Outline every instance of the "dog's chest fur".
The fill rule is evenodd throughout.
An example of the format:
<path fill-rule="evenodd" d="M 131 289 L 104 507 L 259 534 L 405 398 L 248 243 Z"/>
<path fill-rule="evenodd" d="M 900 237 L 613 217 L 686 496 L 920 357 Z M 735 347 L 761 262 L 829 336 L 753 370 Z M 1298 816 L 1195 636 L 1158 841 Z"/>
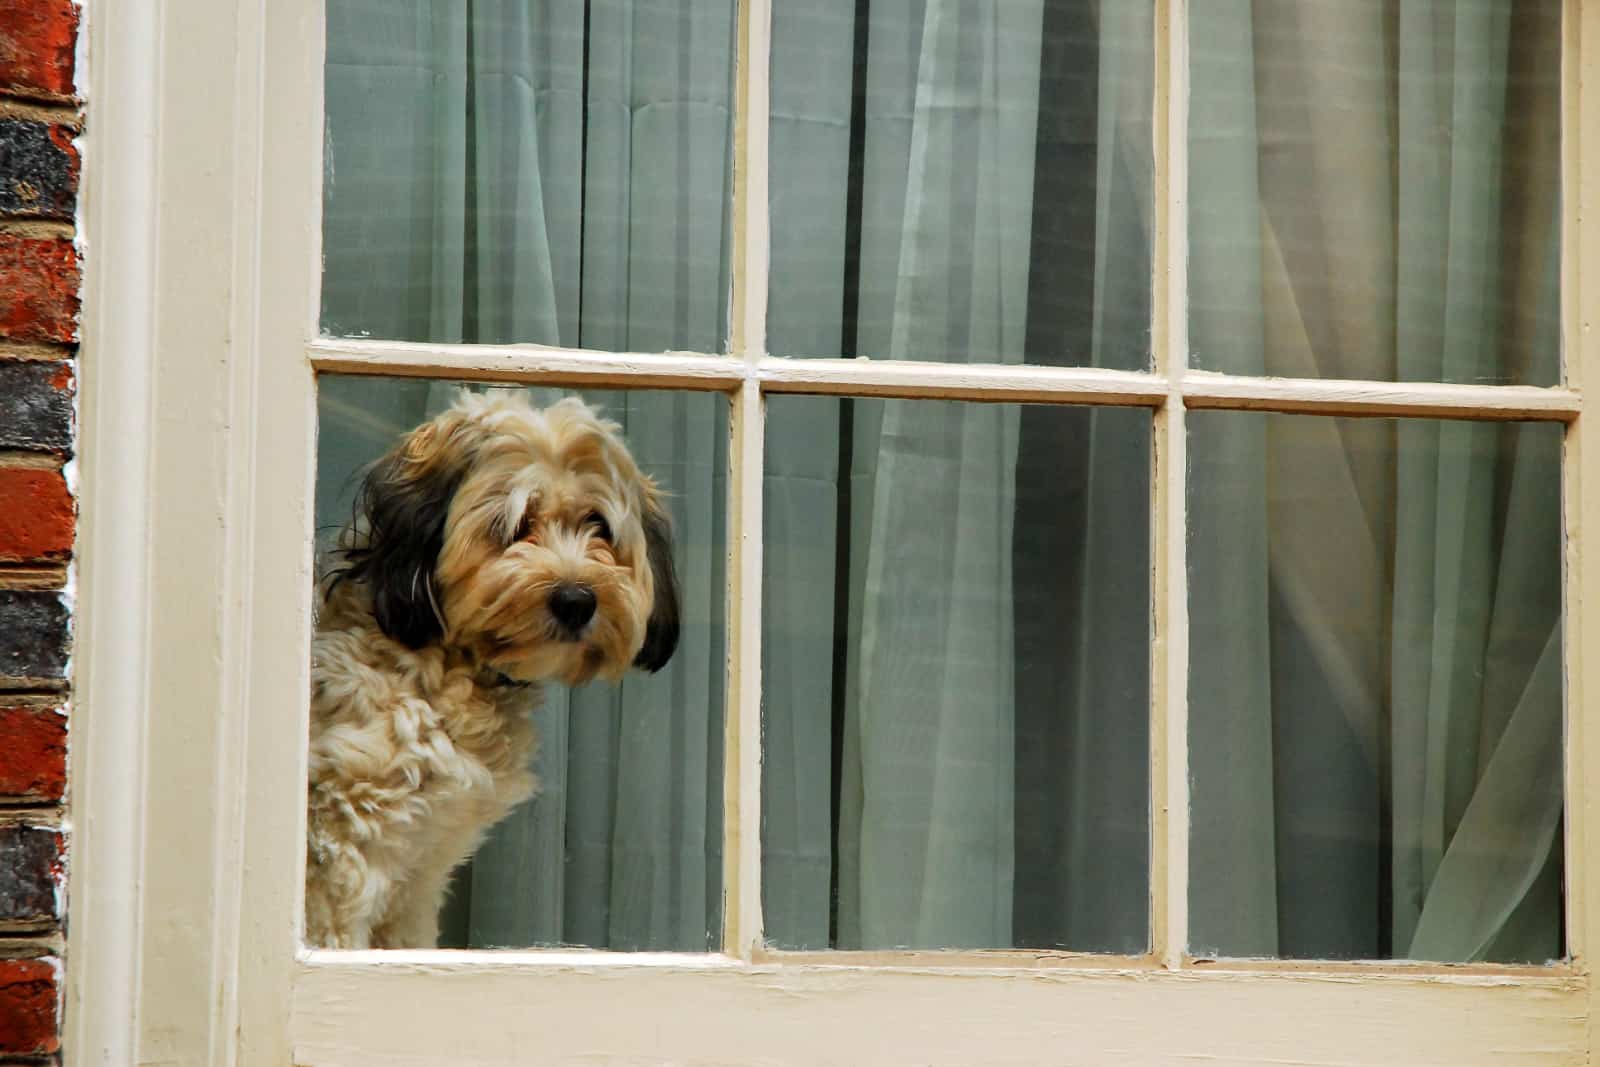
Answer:
<path fill-rule="evenodd" d="M 307 896 L 308 930 L 319 929 L 332 944 L 430 944 L 438 905 L 451 870 L 475 851 L 487 829 L 533 792 L 535 781 L 529 767 L 536 740 L 529 714 L 538 699 L 538 687 L 497 685 L 471 664 L 451 661 L 441 648 L 408 649 L 386 638 L 374 623 L 328 605 L 336 619 L 324 619 L 313 643 L 308 861 L 324 877 L 355 891 L 322 902 Z M 352 898 L 360 903 L 352 909 L 333 902 Z"/>

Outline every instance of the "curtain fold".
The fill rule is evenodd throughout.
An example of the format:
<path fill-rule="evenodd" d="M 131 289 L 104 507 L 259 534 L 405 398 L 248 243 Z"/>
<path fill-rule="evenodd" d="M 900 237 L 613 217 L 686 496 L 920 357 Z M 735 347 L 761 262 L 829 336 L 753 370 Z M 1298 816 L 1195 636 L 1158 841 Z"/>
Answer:
<path fill-rule="evenodd" d="M 764 894 L 769 937 L 795 947 L 1049 946 L 1139 952 L 1147 941 L 1149 420 L 1145 413 L 978 404 L 779 399 L 769 405 L 764 483 Z M 1190 465 L 1193 950 L 1245 955 L 1539 959 L 1560 953 L 1560 433 L 1548 426 L 1223 415 L 1195 419 Z M 727 321 L 733 12 L 731 3 L 329 0 L 326 330 L 427 341 L 533 342 L 624 351 L 723 350 Z M 1538 68 L 1559 42 L 1559 23 L 1538 0 L 1368 0 L 1347 4 L 1210 0 L 1191 11 L 1189 332 L 1194 366 L 1240 374 L 1448 381 L 1555 381 L 1557 374 L 1559 118 Z M 770 347 L 778 355 L 1149 366 L 1153 17 L 1149 4 L 1032 0 L 823 0 L 773 11 Z M 666 673 L 609 690 L 552 693 L 543 720 L 542 795 L 500 828 L 460 881 L 449 928 L 463 942 L 703 949 L 719 927 L 725 409 L 716 398 L 639 393 L 606 398 L 645 467 L 671 488 L 691 627 Z M 322 386 L 322 470 L 347 473 L 446 400 L 427 384 L 329 381 Z M 319 481 L 319 523 L 336 522 L 349 490 Z"/>
<path fill-rule="evenodd" d="M 726 326 L 728 168 L 733 5 L 705 0 L 667 7 L 642 0 L 600 0 L 584 5 L 475 0 L 465 4 L 339 0 L 329 3 L 327 257 L 323 325 L 330 331 L 425 341 L 532 342 L 625 350 L 720 349 Z M 726 406 L 710 394 L 586 394 L 621 425 L 642 468 L 670 490 L 685 623 L 679 650 L 661 674 L 571 691 L 552 686 L 539 713 L 541 794 L 501 823 L 456 882 L 444 922 L 446 943 L 488 946 L 570 943 L 603 947 L 706 950 L 720 932 Z M 323 379 L 318 526 L 333 526 L 349 515 L 350 473 L 453 398 L 453 385 Z M 538 402 L 561 394 L 539 389 Z"/>
<path fill-rule="evenodd" d="M 859 930 L 862 945 L 986 947 L 1011 943 L 1013 649 L 1009 596 L 1018 412 L 1012 407 L 894 402 L 884 406 L 881 422 L 858 425 L 857 459 L 870 471 L 871 494 L 856 498 L 866 524 L 861 560 L 860 652 L 845 719 L 847 775 L 861 780 L 842 805 L 840 849 L 857 861 L 841 868 L 840 927 Z M 988 351 L 1004 362 L 1021 362 L 1025 332 L 1041 4 L 981 5 L 929 0 L 905 35 L 920 40 L 888 356 L 904 359 L 936 351 Z M 880 48 L 898 45 L 901 36 L 879 27 Z M 1032 43 L 1032 50 L 1002 49 L 1002 41 Z"/>
<path fill-rule="evenodd" d="M 1208 425 L 1204 442 L 1226 462 L 1192 454 L 1191 499 L 1229 498 L 1227 507 L 1195 507 L 1194 602 L 1224 595 L 1228 615 L 1195 635 L 1198 648 L 1254 643 L 1195 669 L 1190 692 L 1196 715 L 1194 856 L 1215 869 L 1190 892 L 1198 948 L 1235 954 L 1542 960 L 1560 954 L 1559 833 L 1561 778 L 1559 427 L 1414 420 L 1239 419 L 1237 426 Z M 1538 80 L 1531 56 L 1549 55 L 1560 14 L 1549 4 L 1483 0 L 1453 4 L 1393 0 L 1361 4 L 1216 5 L 1195 26 L 1191 341 L 1201 365 L 1240 373 L 1443 381 L 1553 380 L 1557 355 L 1553 162 L 1549 150 L 1554 79 Z M 1273 769 L 1275 832 L 1260 824 L 1265 783 L 1224 785 L 1217 775 L 1242 764 Z M 1205 733 L 1255 745 L 1248 760 L 1219 751 Z M 1270 711 L 1254 686 L 1271 678 Z"/>
<path fill-rule="evenodd" d="M 766 920 L 777 943 L 813 947 L 1063 945 L 1137 952 L 1146 942 L 1147 793 L 1147 551 L 1147 493 L 1149 422 L 1144 412 L 1030 411 L 1020 406 L 856 401 L 846 409 L 819 401 L 769 405 L 765 521 L 781 534 L 766 545 Z M 1047 351 L 1051 361 L 1145 366 L 1148 356 L 1149 12 L 1132 5 L 871 2 L 775 13 L 773 153 L 801 169 L 774 169 L 773 351 L 1018 363 Z M 840 80 L 815 81 L 791 64 L 800 40 L 866 51 L 856 109 Z M 848 216 L 852 117 L 859 124 L 862 209 L 858 226 Z M 858 291 L 833 288 L 847 273 L 854 240 L 861 260 Z M 804 321 L 792 320 L 797 293 L 826 295 Z M 835 182 L 831 196 L 813 184 L 822 159 Z M 1062 257 L 1041 250 L 1042 227 L 1062 242 Z M 843 608 L 816 603 L 829 586 L 844 598 Z M 1116 653 L 1097 629 L 1127 638 Z M 810 217 L 783 210 L 795 202 L 814 207 Z"/>
<path fill-rule="evenodd" d="M 1279 887 L 1275 859 L 1277 837 L 1269 614 L 1266 426 L 1256 419 L 1229 419 L 1211 427 L 1211 448 L 1190 447 L 1190 603 L 1221 605 L 1219 612 L 1191 612 L 1191 650 L 1189 685 L 1191 717 L 1199 723 L 1201 708 L 1227 708 L 1188 739 L 1192 786 L 1191 851 L 1212 876 L 1190 878 L 1191 949 L 1267 957 L 1278 954 Z M 1266 374 L 1267 345 L 1262 315 L 1264 270 L 1260 244 L 1257 102 L 1250 0 L 1215 0 L 1206 18 L 1191 18 L 1190 174 L 1207 176 L 1190 187 L 1190 344 L 1193 363 L 1243 374 Z"/>

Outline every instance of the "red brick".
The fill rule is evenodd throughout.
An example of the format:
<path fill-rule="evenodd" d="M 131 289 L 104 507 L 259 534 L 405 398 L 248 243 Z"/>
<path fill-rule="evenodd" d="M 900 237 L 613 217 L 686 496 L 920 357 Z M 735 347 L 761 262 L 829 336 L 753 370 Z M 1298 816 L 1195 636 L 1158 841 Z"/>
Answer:
<path fill-rule="evenodd" d="M 73 502 L 62 472 L 50 469 L 0 467 L 0 561 L 23 561 L 64 558 L 70 555 L 73 541 L 74 517 Z"/>
<path fill-rule="evenodd" d="M 39 1055 L 53 1053 L 59 1049 L 58 996 L 55 961 L 50 959 L 20 959 L 16 960 L 0 960 L 0 1054 Z"/>
<path fill-rule="evenodd" d="M 32 801 L 52 802 L 60 800 L 64 794 L 67 748 L 66 719 L 59 708 L 30 706 L 0 706 L 0 795 Z"/>
<path fill-rule="evenodd" d="M 77 257 L 71 241 L 63 238 L 39 238 L 0 233 L 0 337 L 23 341 L 67 343 L 76 339 L 80 275 Z"/>
<path fill-rule="evenodd" d="M 52 100 L 71 99 L 74 94 L 74 53 L 78 28 L 78 10 L 73 0 L 0 0 L 0 87 L 17 94 Z"/>

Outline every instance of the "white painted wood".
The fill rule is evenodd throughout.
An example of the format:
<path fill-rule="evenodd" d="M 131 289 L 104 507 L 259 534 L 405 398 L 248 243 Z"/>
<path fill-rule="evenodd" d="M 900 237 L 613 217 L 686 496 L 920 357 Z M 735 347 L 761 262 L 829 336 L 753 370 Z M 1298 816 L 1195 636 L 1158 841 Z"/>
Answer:
<path fill-rule="evenodd" d="M 760 945 L 744 959 L 727 953 L 634 952 L 572 948 L 551 949 L 307 950 L 299 955 L 300 964 L 317 968 L 405 965 L 444 975 L 489 970 L 511 974 L 535 974 L 571 969 L 622 973 L 635 970 L 740 970 L 746 963 L 768 968 L 885 969 L 897 972 L 988 974 L 1016 976 L 1051 970 L 1088 970 L 1106 973 L 1136 973 L 1170 969 L 1156 954 L 1116 955 L 1051 950 L 782 950 Z M 1297 959 L 1190 959 L 1184 960 L 1184 969 L 1193 975 L 1222 974 L 1229 976 L 1278 974 L 1310 978 L 1437 978 L 1447 982 L 1529 979 L 1537 983 L 1584 981 L 1582 971 L 1568 960 L 1551 964 L 1453 963 L 1404 960 L 1321 961 Z"/>
<path fill-rule="evenodd" d="M 733 198 L 734 239 L 732 288 L 730 336 L 731 350 L 752 363 L 765 354 L 770 244 L 768 181 L 769 145 L 771 0 L 743 0 L 738 6 L 738 41 Z"/>
<path fill-rule="evenodd" d="M 322 0 L 297 0 L 291 3 L 234 0 L 259 12 L 259 40 L 243 39 L 260 51 L 255 103 L 264 131 L 253 196 L 236 204 L 236 212 L 258 232 L 254 284 L 257 295 L 254 320 L 240 329 L 253 333 L 255 350 L 250 401 L 255 417 L 230 427 L 230 447 L 245 455 L 251 472 L 248 558 L 240 567 L 251 575 L 246 599 L 238 603 L 241 657 L 245 659 L 243 703 L 223 713 L 244 718 L 245 759 L 231 788 L 245 797 L 240 839 L 218 858 L 238 870 L 242 921 L 233 964 L 238 969 L 238 1007 L 233 1054 L 241 1067 L 279 1067 L 289 1061 L 289 1006 L 301 930 L 312 586 L 313 500 L 315 441 L 315 378 L 303 350 L 316 322 L 322 194 L 324 16 Z"/>
<path fill-rule="evenodd" d="M 94 5 L 86 13 L 94 123 L 86 140 L 83 230 L 87 252 L 83 359 L 81 586 L 71 800 L 74 822 L 64 1050 L 71 1065 L 287 1063 L 288 1011 L 303 835 L 305 660 L 311 374 L 303 359 L 307 255 L 319 192 L 310 167 L 320 150 L 320 6 L 168 0 L 160 5 Z"/>
<path fill-rule="evenodd" d="M 548 973 L 554 971 L 600 971 L 663 970 L 680 973 L 710 970 L 740 970 L 741 960 L 720 953 L 638 952 L 569 948 L 542 949 L 393 949 L 338 950 L 306 948 L 297 955 L 296 970 L 302 974 L 310 970 L 349 968 L 406 967 L 434 974 L 490 972 L 509 974 Z"/>
<path fill-rule="evenodd" d="M 619 386 L 713 390 L 732 390 L 749 375 L 742 363 L 729 357 L 688 353 L 643 354 L 611 353 L 536 345 L 446 345 L 318 337 L 306 346 L 306 355 L 317 372 L 419 377 L 442 377 L 481 382 L 534 382 L 596 388 Z"/>
<path fill-rule="evenodd" d="M 995 950 L 787 950 L 765 947 L 755 953 L 751 962 L 770 965 L 913 969 L 917 970 L 1014 971 L 1045 969 L 1089 969 L 1101 971 L 1146 971 L 1161 966 L 1153 955 L 1109 955 L 1047 949 Z"/>
<path fill-rule="evenodd" d="M 731 427 L 730 516 L 728 613 L 730 638 L 725 726 L 724 839 L 724 952 L 748 960 L 762 943 L 761 852 L 761 665 L 764 431 L 764 403 L 756 381 L 747 380 L 735 398 Z"/>
<path fill-rule="evenodd" d="M 1474 962 L 1470 963 L 1391 959 L 1344 960 L 1336 961 L 1303 959 L 1232 957 L 1216 958 L 1190 955 L 1185 960 L 1186 969 L 1196 974 L 1232 972 L 1297 974 L 1330 977 L 1342 976 L 1357 977 L 1382 974 L 1423 976 L 1496 978 L 1505 980 L 1569 978 L 1586 982 L 1583 971 L 1567 959 L 1537 963 Z"/>
<path fill-rule="evenodd" d="M 771 0 L 745 0 L 739 4 L 738 80 L 735 132 L 733 219 L 735 223 L 730 335 L 732 352 L 741 359 L 742 383 L 734 397 L 730 428 L 728 602 L 729 636 L 724 760 L 723 893 L 723 950 L 748 961 L 763 942 L 761 879 L 761 759 L 762 755 L 761 670 L 764 432 L 764 405 L 757 370 L 765 355 L 770 256 L 770 231 L 768 194 Z"/>
<path fill-rule="evenodd" d="M 1156 258 L 1162 299 L 1155 302 L 1164 326 L 1154 332 L 1165 373 L 1142 373 L 1087 367 L 945 363 L 871 359 L 796 359 L 766 356 L 743 359 L 695 353 L 613 353 L 535 345 L 452 345 L 319 337 L 305 345 L 308 360 L 320 372 L 608 387 L 665 388 L 730 391 L 754 377 L 766 393 L 964 399 L 985 401 L 1105 404 L 1158 407 L 1167 401 L 1180 377 L 1180 393 L 1189 408 L 1257 410 L 1344 415 L 1573 420 L 1583 407 L 1576 388 L 1557 388 L 1248 377 L 1185 369 L 1173 356 L 1187 341 L 1186 321 L 1167 310 L 1184 297 L 1186 244 L 1181 229 L 1168 228 L 1170 249 Z M 1181 186 L 1171 186 L 1162 217 L 1182 208 Z"/>
<path fill-rule="evenodd" d="M 793 359 L 768 357 L 760 362 L 758 370 L 765 392 L 1004 401 L 1113 404 L 1154 406 L 1162 402 L 1168 390 L 1164 380 L 1152 374 L 1091 368 L 921 362 L 865 359 Z"/>
<path fill-rule="evenodd" d="M 1157 7 L 1155 54 L 1155 237 L 1153 262 L 1152 337 L 1157 368 L 1165 372 L 1169 390 L 1166 405 L 1155 414 L 1151 466 L 1152 605 L 1150 767 L 1151 792 L 1150 934 L 1153 957 L 1170 970 L 1183 967 L 1188 939 L 1188 859 L 1189 817 L 1187 722 L 1188 665 L 1186 527 L 1187 441 L 1182 390 L 1187 378 L 1187 6 L 1185 0 L 1162 0 Z"/>
<path fill-rule="evenodd" d="M 64 1050 L 68 1065 L 135 1063 L 139 1045 L 141 894 L 147 765 L 144 745 L 153 711 L 147 688 L 152 631 L 140 623 L 151 600 L 151 511 L 157 506 L 151 476 L 157 350 L 155 332 L 160 43 L 160 13 L 155 6 L 95 4 L 85 10 L 82 32 L 93 60 L 78 70 L 95 105 L 94 135 L 82 142 L 86 159 L 78 225 L 90 253 L 85 263 L 80 376 L 79 520 L 69 804 L 73 820 L 65 1005 Z"/>
<path fill-rule="evenodd" d="M 1581 411 L 1581 394 L 1574 388 L 1427 383 L 1400 383 L 1231 376 L 1215 372 L 1192 370 L 1185 376 L 1182 392 L 1190 408 L 1221 408 L 1335 415 L 1364 415 L 1394 417 L 1447 417 L 1503 420 L 1532 419 L 1571 421 Z"/>
<path fill-rule="evenodd" d="M 303 264 L 285 271 L 298 284 L 288 306 L 268 301 L 276 271 L 263 261 L 263 246 L 286 238 L 259 216 L 260 197 L 281 157 L 267 149 L 269 122 L 307 125 L 305 107 L 320 81 L 303 61 L 286 66 L 295 89 L 269 103 L 264 17 L 304 30 L 306 12 L 254 4 L 169 0 L 161 5 L 96 5 L 86 13 L 95 122 L 85 144 L 87 311 L 83 354 L 83 580 L 76 678 L 81 698 L 73 734 L 74 877 L 71 883 L 66 1054 L 73 1064 L 146 1063 L 217 1064 L 285 1062 L 294 894 L 263 907 L 270 887 L 294 886 L 298 825 L 260 835 L 249 814 L 258 807 L 291 817 L 303 807 L 303 775 L 271 773 L 305 745 L 294 715 L 304 697 L 304 573 L 291 568 L 270 574 L 271 595 L 258 596 L 256 536 L 264 513 L 300 515 L 309 482 L 293 442 L 262 441 L 257 419 L 286 409 L 262 402 L 261 386 L 280 377 L 260 364 L 263 351 L 286 353 L 289 374 L 302 365 L 300 328 L 275 332 L 277 311 L 301 322 Z M 252 734 L 253 671 L 285 665 L 302 682 L 264 709 L 271 728 Z M 268 641 L 256 642 L 251 611 L 259 603 L 283 608 Z M 297 194 L 289 235 L 307 231 L 315 202 Z M 273 479 L 293 485 L 286 496 L 257 496 Z M 275 933 L 271 960 L 260 950 Z"/>
<path fill-rule="evenodd" d="M 1600 820 L 1595 814 L 1596 785 L 1592 776 L 1600 770 L 1600 695 L 1594 683 L 1592 664 L 1600 662 L 1600 622 L 1593 616 L 1600 599 L 1600 567 L 1583 554 L 1585 532 L 1600 528 L 1600 423 L 1593 412 L 1583 412 L 1567 432 L 1564 448 L 1566 740 L 1565 866 L 1568 946 L 1575 966 L 1589 977 L 1587 1043 L 1592 1057 L 1599 1041 L 1596 1014 L 1600 1006 L 1600 987 L 1594 982 L 1595 932 L 1600 929 L 1600 879 L 1595 876 L 1595 859 L 1600 853 Z M 1600 58 L 1600 3 L 1569 0 L 1564 7 L 1564 35 L 1562 151 L 1563 181 L 1562 334 L 1566 384 L 1574 390 L 1595 384 L 1600 357 L 1600 177 L 1600 78 L 1584 75 Z"/>
<path fill-rule="evenodd" d="M 265 148 L 265 118 L 262 97 L 264 25 L 262 8 L 241 3 L 234 12 L 236 49 L 232 62 L 232 96 L 236 103 L 230 133 L 232 188 L 220 191 L 219 213 L 230 213 L 232 254 L 227 283 L 232 300 L 225 304 L 230 348 L 222 405 L 226 413 L 227 447 L 219 455 L 223 475 L 220 574 L 216 586 L 220 621 L 219 706 L 233 711 L 215 716 L 217 744 L 212 758 L 215 780 L 212 818 L 217 842 L 212 907 L 214 927 L 210 972 L 213 1019 L 207 1062 L 222 1067 L 239 1064 L 238 1034 L 241 1026 L 241 989 L 252 977 L 241 968 L 246 914 L 243 855 L 249 838 L 246 823 L 247 794 L 236 785 L 245 780 L 249 756 L 248 719 L 237 711 L 247 704 L 253 641 L 251 618 L 235 608 L 253 601 L 253 538 L 259 513 L 254 492 L 257 462 L 252 443 L 260 414 L 262 265 L 260 244 L 268 237 L 253 214 L 238 208 L 258 202 Z M 183 330 L 182 316 L 173 316 L 172 327 Z M 205 447 L 209 426 L 196 444 Z"/>
<path fill-rule="evenodd" d="M 455 378 L 460 380 L 715 390 L 732 390 L 748 379 L 756 379 L 766 393 L 954 398 L 1156 405 L 1168 394 L 1165 380 L 1148 374 L 1088 368 L 984 365 L 857 359 L 793 359 L 752 355 L 747 360 L 692 353 L 611 353 L 533 345 L 449 345 L 323 337 L 307 344 L 307 356 L 318 372 Z"/>
<path fill-rule="evenodd" d="M 1188 228 L 1187 207 L 1188 164 L 1188 49 L 1187 0 L 1156 0 L 1153 51 L 1153 209 L 1151 338 L 1155 368 L 1164 375 L 1183 374 L 1188 362 L 1187 283 Z"/>
<path fill-rule="evenodd" d="M 1170 1063 L 1395 1065 L 1578 1064 L 1587 1060 L 1583 984 L 1573 979 L 1510 982 L 1493 978 L 1352 978 L 1249 974 L 1201 975 L 1167 972 L 967 972 L 805 967 L 634 968 L 627 971 L 566 965 L 536 972 L 476 967 L 458 970 L 414 963 L 377 967 L 318 963 L 305 966 L 296 987 L 294 1063 L 306 1067 L 419 1067 L 425 1063 L 475 1067 L 546 1063 L 662 1063 L 795 1065 L 856 1064 L 1147 1064 Z"/>

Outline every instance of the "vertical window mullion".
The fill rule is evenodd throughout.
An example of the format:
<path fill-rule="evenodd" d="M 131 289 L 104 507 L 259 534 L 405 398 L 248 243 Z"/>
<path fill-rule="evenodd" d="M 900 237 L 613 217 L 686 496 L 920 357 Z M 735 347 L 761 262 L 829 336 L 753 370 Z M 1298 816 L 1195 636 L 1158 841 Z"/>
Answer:
<path fill-rule="evenodd" d="M 769 128 L 771 0 L 741 0 L 739 9 L 736 101 L 733 200 L 734 241 L 730 310 L 730 343 L 732 353 L 753 367 L 765 352 L 769 256 L 768 156 Z"/>
<path fill-rule="evenodd" d="M 761 767 L 761 696 L 762 491 L 764 440 L 764 401 L 757 379 L 747 378 L 733 398 L 729 512 L 734 518 L 729 538 L 729 627 L 724 799 L 724 952 L 750 961 L 763 940 L 761 909 Z"/>
<path fill-rule="evenodd" d="M 1567 951 L 1581 971 L 1592 972 L 1594 932 L 1600 923 L 1600 881 L 1594 877 L 1594 857 L 1600 853 L 1600 825 L 1588 796 L 1595 767 L 1600 765 L 1600 733 L 1583 664 L 1600 655 L 1600 629 L 1584 609 L 1600 600 L 1600 566 L 1585 561 L 1578 532 L 1600 524 L 1600 424 L 1587 409 L 1568 427 L 1563 454 L 1563 499 L 1565 608 L 1565 836 Z M 1600 137 L 1592 135 L 1600 110 L 1600 82 L 1588 71 L 1600 57 L 1600 2 L 1570 0 L 1564 5 L 1562 115 L 1562 249 L 1561 272 L 1563 383 L 1581 392 L 1600 357 L 1600 336 L 1592 327 L 1592 314 L 1584 299 L 1600 269 Z M 1589 984 L 1590 1036 L 1595 1034 L 1594 1011 L 1600 998 L 1600 986 Z"/>
<path fill-rule="evenodd" d="M 1155 63 L 1154 169 L 1155 193 L 1151 337 L 1156 371 L 1169 381 L 1167 401 L 1155 416 L 1152 492 L 1153 600 L 1151 763 L 1151 949 L 1157 960 L 1170 969 L 1181 966 L 1187 941 L 1189 796 L 1188 791 L 1187 706 L 1188 673 L 1186 523 L 1186 435 L 1182 389 L 1187 355 L 1187 0 L 1157 0 Z"/>
<path fill-rule="evenodd" d="M 724 800 L 724 952 L 749 961 L 763 939 L 761 912 L 760 720 L 762 493 L 765 407 L 756 370 L 765 351 L 769 263 L 768 155 L 771 0 L 742 0 L 739 9 L 733 201 L 734 237 L 730 334 L 731 355 L 743 361 L 746 376 L 732 399 L 729 493 L 729 643 Z"/>

